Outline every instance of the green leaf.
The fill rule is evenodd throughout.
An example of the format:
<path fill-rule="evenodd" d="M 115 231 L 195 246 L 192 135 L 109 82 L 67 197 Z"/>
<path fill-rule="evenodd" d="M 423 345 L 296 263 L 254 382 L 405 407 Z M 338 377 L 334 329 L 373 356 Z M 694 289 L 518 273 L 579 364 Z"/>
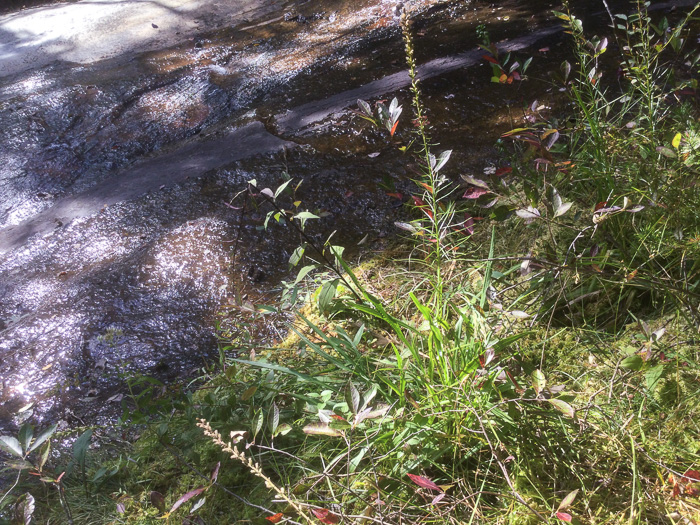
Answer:
<path fill-rule="evenodd" d="M 11 436 L 0 436 L 0 449 L 6 452 L 21 458 L 23 457 L 21 444 L 15 437 Z"/>
<path fill-rule="evenodd" d="M 73 455 L 75 460 L 79 465 L 83 466 L 85 462 L 86 453 L 88 449 L 93 431 L 92 429 L 88 429 L 77 439 L 73 445 Z"/>
<path fill-rule="evenodd" d="M 274 434 L 275 437 L 279 435 L 283 435 L 283 436 L 287 434 L 292 430 L 292 426 L 286 423 L 281 423 L 278 427 L 275 433 Z"/>
<path fill-rule="evenodd" d="M 353 414 L 357 414 L 359 410 L 360 404 L 360 394 L 358 390 L 351 381 L 346 388 L 345 397 L 347 403 L 349 407 Z"/>
<path fill-rule="evenodd" d="M 299 271 L 295 280 L 295 284 L 297 284 L 303 280 L 308 274 L 310 272 L 314 270 L 318 267 L 318 265 L 312 264 L 313 265 L 309 265 L 305 266 Z"/>
<path fill-rule="evenodd" d="M 639 371 L 642 367 L 644 363 L 642 357 L 636 354 L 626 358 L 622 360 L 620 366 L 624 368 L 636 371 Z"/>
<path fill-rule="evenodd" d="M 272 434 L 274 435 L 279 425 L 279 409 L 275 402 L 273 402 L 271 409 L 268 415 L 268 423 Z"/>
<path fill-rule="evenodd" d="M 658 382 L 663 376 L 665 369 L 665 364 L 660 364 L 650 369 L 644 374 L 646 381 L 648 390 L 651 391 L 655 388 Z"/>
<path fill-rule="evenodd" d="M 264 421 L 264 417 L 261 409 L 256 413 L 254 422 L 255 424 L 253 431 L 253 440 L 255 439 L 262 428 Z"/>
<path fill-rule="evenodd" d="M 573 418 L 575 417 L 575 411 L 573 407 L 566 402 L 562 400 L 558 399 L 548 399 L 547 401 L 551 404 L 558 410 L 568 417 Z"/>
<path fill-rule="evenodd" d="M 296 248 L 290 257 L 289 261 L 290 267 L 295 267 L 300 262 L 304 255 L 306 245 L 301 245 Z"/>
<path fill-rule="evenodd" d="M 245 390 L 241 396 L 241 401 L 247 401 L 251 398 L 252 398 L 256 391 L 257 391 L 258 387 L 257 385 L 254 385 Z"/>
<path fill-rule="evenodd" d="M 546 380 L 545 376 L 542 371 L 538 369 L 532 373 L 532 385 L 535 393 L 539 396 L 546 386 Z"/>
<path fill-rule="evenodd" d="M 580 490 L 576 489 L 568 494 L 561 502 L 557 510 L 558 511 L 564 511 L 568 509 L 571 505 L 575 499 L 579 491 Z"/>
<path fill-rule="evenodd" d="M 328 281 L 324 283 L 319 294 L 318 300 L 318 304 L 319 308 L 322 313 L 326 313 L 330 310 L 330 306 L 331 302 L 335 297 L 339 280 L 340 279 L 333 279 L 335 280 Z"/>
<path fill-rule="evenodd" d="M 349 467 L 349 472 L 355 472 L 360 462 L 361 462 L 369 447 L 370 446 L 366 446 L 361 448 L 359 452 L 350 460 Z"/>
<path fill-rule="evenodd" d="M 49 458 L 51 447 L 51 442 L 46 440 L 45 446 L 41 449 L 39 461 L 38 466 L 39 471 L 42 471 L 44 466 Z"/>
<path fill-rule="evenodd" d="M 677 156 L 676 152 L 669 148 L 664 146 L 658 146 L 656 149 L 657 152 L 666 157 L 671 158 L 676 158 Z"/>
<path fill-rule="evenodd" d="M 31 442 L 33 435 L 34 428 L 30 423 L 25 423 L 20 429 L 18 436 L 21 446 L 23 451 L 28 452 L 29 446 Z"/>
<path fill-rule="evenodd" d="M 57 429 L 58 424 L 54 424 L 39 434 L 39 435 L 29 448 L 29 452 L 33 451 L 39 447 L 48 439 L 54 434 Z"/>
<path fill-rule="evenodd" d="M 275 192 L 273 198 L 276 199 L 286 188 L 292 181 L 292 179 L 290 179 L 278 187 Z"/>

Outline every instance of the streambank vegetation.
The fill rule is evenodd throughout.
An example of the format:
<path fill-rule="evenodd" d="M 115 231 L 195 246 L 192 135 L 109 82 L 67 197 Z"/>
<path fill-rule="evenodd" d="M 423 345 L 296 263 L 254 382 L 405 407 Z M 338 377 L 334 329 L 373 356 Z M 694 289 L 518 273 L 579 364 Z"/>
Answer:
<path fill-rule="evenodd" d="M 284 225 L 301 239 L 289 262 L 295 273 L 275 305 L 235 304 L 236 318 L 221 315 L 221 360 L 205 370 L 199 388 L 166 388 L 149 378 L 131 378 L 122 421 L 125 435 L 137 430 L 141 438 L 131 446 L 89 448 L 90 441 L 113 442 L 122 438 L 96 428 L 80 429 L 70 451 L 55 455 L 51 443 L 62 441 L 54 426 L 42 431 L 26 424 L 17 436 L 0 437 L 15 484 L 2 492 L 0 513 L 10 522 L 139 523 L 596 523 L 696 523 L 700 520 L 699 359 L 700 229 L 698 175 L 700 144 L 697 101 L 698 57 L 691 30 L 697 27 L 697 9 L 670 19 L 648 14 L 647 5 L 636 1 L 630 13 L 610 13 L 607 35 L 592 36 L 566 4 L 553 15 L 565 26 L 572 57 L 554 67 L 555 87 L 568 95 L 569 105 L 547 119 L 537 100 L 524 105 L 522 123 L 501 136 L 501 164 L 479 175 L 450 173 L 450 153 L 431 141 L 431 131 L 441 123 L 429 121 L 416 72 L 411 22 L 404 13 L 401 22 L 412 88 L 406 101 L 358 101 L 356 115 L 404 151 L 412 178 L 412 193 L 388 192 L 411 213 L 395 227 L 404 234 L 391 248 L 359 263 L 331 238 L 322 243 L 308 230 L 324 213 L 296 195 L 300 182 L 287 175 L 277 188 L 261 187 L 252 179 L 233 205 L 263 213 L 262 231 Z M 531 59 L 500 54 L 481 25 L 479 35 L 494 85 L 506 88 L 527 80 Z M 260 343 L 255 328 L 269 316 L 288 319 L 289 333 L 274 345 Z"/>

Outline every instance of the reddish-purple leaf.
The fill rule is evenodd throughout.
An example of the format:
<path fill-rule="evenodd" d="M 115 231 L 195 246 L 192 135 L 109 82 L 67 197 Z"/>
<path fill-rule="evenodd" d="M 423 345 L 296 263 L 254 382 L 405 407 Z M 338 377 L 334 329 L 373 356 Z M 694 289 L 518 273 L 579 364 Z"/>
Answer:
<path fill-rule="evenodd" d="M 196 489 L 185 494 L 176 501 L 169 512 L 172 513 L 179 508 L 179 507 L 190 499 L 202 493 L 207 487 L 201 487 Z"/>
<path fill-rule="evenodd" d="M 556 517 L 562 521 L 569 523 L 572 522 L 572 517 L 570 514 L 563 512 L 556 512 Z"/>
<path fill-rule="evenodd" d="M 474 186 L 470 186 L 464 193 L 463 198 L 470 199 L 476 199 L 485 194 L 490 192 L 486 189 Z"/>
<path fill-rule="evenodd" d="M 423 476 L 415 475 L 408 472 L 408 477 L 416 484 L 421 487 L 427 489 L 436 490 L 442 492 L 443 490 L 436 484 L 431 480 Z"/>
<path fill-rule="evenodd" d="M 322 523 L 331 524 L 336 524 L 340 522 L 340 517 L 334 514 L 330 510 L 323 508 L 325 509 L 311 509 L 311 511 L 317 519 L 319 519 Z"/>

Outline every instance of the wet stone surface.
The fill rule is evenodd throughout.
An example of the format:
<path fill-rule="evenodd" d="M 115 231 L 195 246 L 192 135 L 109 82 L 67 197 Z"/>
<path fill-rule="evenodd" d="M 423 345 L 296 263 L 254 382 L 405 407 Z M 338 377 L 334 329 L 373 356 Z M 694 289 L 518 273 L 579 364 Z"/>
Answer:
<path fill-rule="evenodd" d="M 287 275 L 287 259 L 301 239 L 290 227 L 276 223 L 261 231 L 268 204 L 236 210 L 247 181 L 256 178 L 260 187 L 276 187 L 288 177 L 303 182 L 294 198 L 325 217 L 308 223 L 308 234 L 321 244 L 335 231 L 334 242 L 346 246 L 348 254 L 377 249 L 397 231 L 392 222 L 408 218 L 407 201 L 418 166 L 397 148 L 411 142 L 409 95 L 404 81 L 371 84 L 405 69 L 394 3 L 375 0 L 291 2 L 281 11 L 222 30 L 200 34 L 173 48 L 79 66 L 56 64 L 0 80 L 0 246 L 12 230 L 40 219 L 41 226 L 0 251 L 0 431 L 17 426 L 16 411 L 31 402 L 36 419 L 66 420 L 68 407 L 84 421 L 107 421 L 120 411 L 113 396 L 124 392 L 124 378 L 140 373 L 168 381 L 192 377 L 198 368 L 218 354 L 213 322 L 221 306 L 246 293 L 252 302 L 267 300 Z M 543 87 L 492 86 L 487 66 L 453 67 L 422 84 L 438 149 L 455 149 L 448 175 L 457 179 L 462 172 L 479 172 L 498 159 L 493 145 L 499 133 L 521 122 L 523 105 Z M 513 0 L 495 7 L 480 3 L 427 1 L 411 2 L 417 13 L 417 39 L 422 61 L 476 48 L 475 24 L 499 11 L 493 34 L 507 34 L 516 15 L 540 24 L 543 7 Z M 396 96 L 404 103 L 403 124 L 392 141 L 352 113 L 356 89 L 371 101 Z M 67 217 L 58 212 L 67 201 L 79 211 Z M 401 192 L 403 200 L 386 195 Z"/>

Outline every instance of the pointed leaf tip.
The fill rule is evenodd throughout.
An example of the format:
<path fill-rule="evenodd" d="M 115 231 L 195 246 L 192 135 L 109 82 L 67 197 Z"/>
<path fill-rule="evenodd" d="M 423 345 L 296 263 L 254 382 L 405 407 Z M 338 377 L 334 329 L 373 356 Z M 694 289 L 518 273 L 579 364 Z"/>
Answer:
<path fill-rule="evenodd" d="M 414 483 L 423 488 L 427 489 L 436 490 L 442 492 L 442 489 L 438 485 L 428 478 L 423 476 L 415 475 L 407 472 L 407 475 Z"/>

